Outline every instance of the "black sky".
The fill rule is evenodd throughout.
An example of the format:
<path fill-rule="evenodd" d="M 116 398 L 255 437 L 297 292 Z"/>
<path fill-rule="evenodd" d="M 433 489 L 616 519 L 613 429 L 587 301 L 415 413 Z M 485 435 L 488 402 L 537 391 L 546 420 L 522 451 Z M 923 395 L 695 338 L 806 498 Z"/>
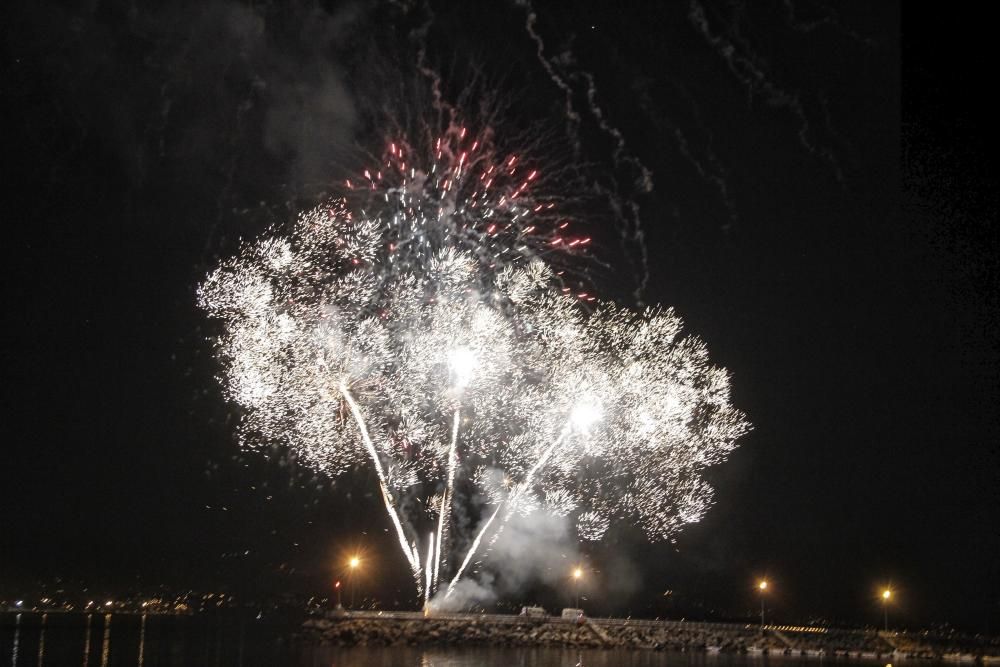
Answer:
<path fill-rule="evenodd" d="M 730 617 L 753 613 L 752 579 L 764 573 L 775 581 L 775 615 L 873 624 L 880 616 L 872 591 L 884 581 L 899 589 L 898 621 L 915 626 L 949 621 L 973 630 L 1000 629 L 997 409 L 997 250 L 994 133 L 979 74 L 989 46 L 967 17 L 902 15 L 895 3 L 764 2 L 750 4 L 698 1 L 621 7 L 606 3 L 539 3 L 537 29 L 572 79 L 578 108 L 586 111 L 585 72 L 593 75 L 599 103 L 634 155 L 652 170 L 656 189 L 640 198 L 650 268 L 645 300 L 673 305 L 734 377 L 734 399 L 756 426 L 730 461 L 713 472 L 718 504 L 673 545 L 647 545 L 626 531 L 619 546 L 644 583 L 629 597 L 602 600 L 605 611 Z M 369 479 L 324 480 L 279 459 L 239 453 L 206 338 L 212 330 L 194 304 L 194 287 L 220 254 L 312 202 L 373 136 L 372 111 L 394 99 L 393 85 L 416 80 L 414 33 L 428 14 L 394 5 L 217 2 L 170 8 L 102 2 L 42 6 L 26 2 L 3 9 L 6 321 L 2 484 L 0 488 L 0 596 L 58 576 L 99 586 L 227 587 L 249 593 L 322 586 L 344 542 L 360 540 L 379 556 L 385 599 L 392 597 L 391 569 L 398 569 L 384 543 Z M 512 124 L 540 121 L 561 129 L 559 90 L 544 76 L 518 6 L 435 3 L 426 52 L 452 92 L 468 81 L 471 61 L 490 86 L 511 97 Z M 598 289 L 623 302 L 633 298 L 632 267 L 617 248 L 618 228 L 602 217 L 590 223 L 614 268 L 593 271 Z M 582 127 L 583 147 L 596 172 L 619 177 L 628 196 L 629 167 L 614 167 L 610 144 L 591 121 Z M 594 562 L 611 567 L 607 549 L 593 549 Z"/>

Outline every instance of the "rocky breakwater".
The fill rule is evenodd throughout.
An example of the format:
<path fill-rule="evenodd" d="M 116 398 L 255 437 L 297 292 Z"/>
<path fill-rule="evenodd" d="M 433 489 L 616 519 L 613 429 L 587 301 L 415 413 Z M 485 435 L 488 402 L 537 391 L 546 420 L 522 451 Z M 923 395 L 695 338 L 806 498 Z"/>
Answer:
<path fill-rule="evenodd" d="M 662 623 L 639 622 L 635 624 L 625 622 L 621 624 L 608 624 L 603 629 L 614 646 L 675 651 L 702 651 L 736 653 L 744 653 L 762 649 L 771 653 L 781 653 L 786 647 L 777 639 L 769 634 L 762 636 L 753 627 L 712 627 L 708 624 Z"/>
<path fill-rule="evenodd" d="M 568 622 L 526 620 L 510 622 L 498 622 L 472 617 L 459 619 L 421 618 L 417 619 L 387 618 L 361 618 L 347 616 L 310 619 L 303 625 L 304 637 L 339 645 L 444 645 L 477 644 L 496 646 L 528 646 L 551 645 L 596 648 L 606 646 L 605 642 L 587 626 Z"/>
<path fill-rule="evenodd" d="M 821 657 L 829 655 L 876 658 L 882 656 L 929 657 L 994 663 L 1000 653 L 1000 639 L 989 637 L 959 637 L 937 638 L 924 633 L 912 634 L 790 626 L 768 627 L 763 634 L 757 624 L 737 624 L 595 618 L 583 622 L 555 617 L 534 617 L 462 614 L 438 614 L 427 616 L 412 612 L 365 612 L 336 613 L 310 619 L 304 624 L 302 635 L 306 639 L 340 645 L 411 645 L 562 646 L 584 648 L 617 648 L 665 651 L 705 651 L 711 653 L 763 653 Z"/>
<path fill-rule="evenodd" d="M 318 641 L 340 645 L 445 645 L 478 644 L 496 646 L 563 646 L 585 648 L 625 648 L 682 651 L 745 652 L 759 650 L 779 653 L 788 648 L 772 635 L 761 636 L 757 628 L 749 625 L 735 625 L 593 619 L 581 622 L 553 617 L 530 617 L 456 614 L 424 616 L 405 612 L 389 612 L 382 614 L 360 612 L 311 619 L 304 624 L 304 636 Z"/>

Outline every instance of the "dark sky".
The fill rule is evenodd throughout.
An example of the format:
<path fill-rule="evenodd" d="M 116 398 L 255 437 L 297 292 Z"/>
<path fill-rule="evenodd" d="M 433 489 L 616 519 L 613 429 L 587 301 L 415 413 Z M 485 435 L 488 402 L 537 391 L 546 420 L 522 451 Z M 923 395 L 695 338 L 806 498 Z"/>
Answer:
<path fill-rule="evenodd" d="M 753 3 L 694 0 L 674 3 L 538 3 L 536 27 L 556 65 L 573 87 L 585 160 L 601 183 L 618 178 L 622 200 L 640 203 L 649 271 L 644 300 L 673 305 L 734 377 L 734 399 L 756 426 L 730 461 L 712 472 L 718 504 L 673 545 L 648 545 L 624 528 L 615 547 L 590 549 L 598 568 L 624 557 L 642 582 L 633 593 L 593 601 L 603 612 L 734 617 L 753 614 L 755 576 L 773 579 L 772 613 L 788 619 L 874 624 L 881 616 L 873 591 L 887 581 L 900 592 L 892 618 L 915 627 L 948 621 L 970 629 L 999 631 L 997 253 L 994 133 L 976 73 L 988 57 L 987 42 L 962 16 L 903 17 L 897 4 L 775 0 Z M 0 492 L 0 597 L 61 577 L 79 586 L 227 588 L 246 593 L 320 590 L 347 544 L 364 544 L 373 558 L 370 588 L 391 604 L 403 561 L 388 546 L 369 477 L 317 478 L 276 452 L 272 457 L 240 453 L 206 338 L 212 330 L 194 304 L 194 288 L 220 255 L 321 198 L 329 182 L 381 138 L 375 117 L 422 81 L 414 66 L 420 44 L 452 97 L 478 74 L 478 87 L 510 100 L 510 125 L 542 123 L 561 132 L 563 98 L 538 61 L 521 6 L 433 2 L 432 21 L 422 3 L 246 3 L 216 0 L 159 10 L 151 3 L 16 3 L 4 9 L 1 78 L 4 114 L 6 319 L 2 481 Z M 622 302 L 632 301 L 640 244 L 619 248 L 620 225 L 597 213 L 589 224 L 612 270 L 592 267 L 596 289 Z M 605 119 L 623 133 L 627 153 L 653 171 L 654 192 L 639 195 L 586 104 L 589 74 Z"/>

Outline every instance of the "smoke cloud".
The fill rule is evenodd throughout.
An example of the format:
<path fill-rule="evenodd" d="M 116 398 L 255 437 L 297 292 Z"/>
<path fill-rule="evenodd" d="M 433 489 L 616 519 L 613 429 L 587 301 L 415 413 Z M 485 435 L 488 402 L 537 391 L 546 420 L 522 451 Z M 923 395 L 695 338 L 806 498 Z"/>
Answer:
<path fill-rule="evenodd" d="M 207 2 L 175 4 L 134 3 L 127 7 L 106 3 L 83 3 L 69 8 L 28 2 L 11 17 L 13 48 L 46 72 L 15 91 L 21 104 L 48 104 L 30 115 L 75 130 L 58 138 L 66 144 L 60 156 L 67 162 L 93 139 L 117 161 L 120 173 L 135 189 L 193 201 L 214 201 L 219 212 L 256 206 L 260 200 L 275 200 L 276 190 L 288 197 L 314 193 L 329 177 L 331 168 L 352 144 L 357 125 L 357 105 L 348 83 L 349 54 L 363 34 L 370 4 L 342 3 L 329 9 L 307 0 L 276 4 L 211 0 Z M 54 140 L 40 124 L 33 140 L 40 144 Z M 47 168 L 57 171 L 58 159 Z"/>
<path fill-rule="evenodd" d="M 517 600 L 525 593 L 541 584 L 556 591 L 563 590 L 565 604 L 573 603 L 568 591 L 568 575 L 573 566 L 583 561 L 570 519 L 541 512 L 536 512 L 526 516 L 516 516 L 512 518 L 497 541 L 489 551 L 479 570 L 463 578 L 448 596 L 442 591 L 432 602 L 433 608 L 443 611 L 488 607 L 498 599 Z"/>

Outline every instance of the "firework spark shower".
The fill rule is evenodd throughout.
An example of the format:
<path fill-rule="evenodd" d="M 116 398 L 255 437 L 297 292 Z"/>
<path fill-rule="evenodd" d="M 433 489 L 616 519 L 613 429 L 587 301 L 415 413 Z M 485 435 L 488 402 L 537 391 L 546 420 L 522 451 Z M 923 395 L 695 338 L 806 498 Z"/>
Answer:
<path fill-rule="evenodd" d="M 682 331 L 682 322 L 670 309 L 652 308 L 637 313 L 565 287 L 544 257 L 555 247 L 580 248 L 590 239 L 572 236 L 551 201 L 530 189 L 540 172 L 518 167 L 519 156 L 482 152 L 480 140 L 453 126 L 438 139 L 426 161 L 408 154 L 405 141 L 391 142 L 384 162 L 347 186 L 345 196 L 301 215 L 293 224 L 250 243 L 210 274 L 199 289 L 199 304 L 223 326 L 216 342 L 227 398 L 242 407 L 241 442 L 250 449 L 280 441 L 314 467 L 334 476 L 364 465 L 375 471 L 383 507 L 424 603 L 449 596 L 474 563 L 481 563 L 514 516 L 542 512 L 572 520 L 580 540 L 600 540 L 615 521 L 633 521 L 652 539 L 667 539 L 685 524 L 698 521 L 711 504 L 712 489 L 700 476 L 705 468 L 723 461 L 750 425 L 729 402 L 729 373 L 710 364 L 705 344 Z M 469 534 L 459 534 L 453 517 L 457 503 L 479 523 Z"/>

